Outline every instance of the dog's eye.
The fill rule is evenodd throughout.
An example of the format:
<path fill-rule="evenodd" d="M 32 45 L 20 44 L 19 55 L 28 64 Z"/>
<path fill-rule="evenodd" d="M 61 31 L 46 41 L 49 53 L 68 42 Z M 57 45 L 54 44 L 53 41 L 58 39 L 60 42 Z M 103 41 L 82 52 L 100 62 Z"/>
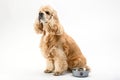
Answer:
<path fill-rule="evenodd" d="M 46 14 L 49 15 L 50 15 L 50 12 L 49 11 L 45 11 Z"/>

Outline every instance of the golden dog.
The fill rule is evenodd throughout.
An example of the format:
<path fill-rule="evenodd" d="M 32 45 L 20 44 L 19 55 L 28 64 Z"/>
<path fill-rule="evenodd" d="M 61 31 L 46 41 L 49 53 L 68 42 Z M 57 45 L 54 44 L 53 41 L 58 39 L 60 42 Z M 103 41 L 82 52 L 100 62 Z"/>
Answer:
<path fill-rule="evenodd" d="M 34 27 L 35 31 L 39 34 L 43 34 L 42 35 L 40 46 L 41 49 L 44 57 L 46 58 L 47 66 L 45 71 L 43 72 L 48 73 L 54 72 L 54 75 L 58 76 L 59 75 L 60 75 L 66 71 L 66 70 L 70 69 L 70 70 L 74 68 L 87 68 L 85 69 L 89 70 L 89 68 L 86 64 L 86 59 L 81 52 L 80 48 L 78 46 L 75 42 L 70 36 L 65 33 L 63 28 L 59 21 L 57 14 L 55 10 L 49 6 L 44 6 L 40 8 L 39 13 L 38 19 L 36 21 Z"/>

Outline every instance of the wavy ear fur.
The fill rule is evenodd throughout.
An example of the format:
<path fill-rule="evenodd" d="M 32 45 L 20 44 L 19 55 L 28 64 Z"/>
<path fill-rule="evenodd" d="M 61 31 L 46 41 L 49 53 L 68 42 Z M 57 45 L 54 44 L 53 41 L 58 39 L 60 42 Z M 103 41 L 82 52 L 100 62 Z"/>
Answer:
<path fill-rule="evenodd" d="M 64 31 L 62 26 L 60 24 L 56 24 L 55 26 L 54 24 L 54 29 L 55 27 L 54 31 L 56 35 L 60 35 L 63 34 Z"/>
<path fill-rule="evenodd" d="M 60 25 L 59 20 L 57 14 L 58 13 L 54 10 L 53 16 L 51 20 L 49 25 L 51 29 L 50 33 L 51 32 L 53 32 L 51 33 L 55 35 L 59 35 L 63 34 L 64 30 L 62 26 Z"/>
<path fill-rule="evenodd" d="M 43 30 L 43 24 L 41 23 L 37 20 L 36 19 L 34 26 L 34 28 L 37 34 L 42 34 Z"/>

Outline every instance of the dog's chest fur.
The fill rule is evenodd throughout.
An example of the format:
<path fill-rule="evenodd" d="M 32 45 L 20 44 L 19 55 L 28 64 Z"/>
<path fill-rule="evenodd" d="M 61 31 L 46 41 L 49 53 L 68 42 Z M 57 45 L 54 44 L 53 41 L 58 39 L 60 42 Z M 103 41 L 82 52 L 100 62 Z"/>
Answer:
<path fill-rule="evenodd" d="M 58 44 L 60 36 L 54 35 L 52 35 L 48 33 L 44 33 L 43 37 L 42 35 L 40 46 L 43 54 L 43 56 L 48 58 L 49 57 L 53 57 L 52 52 L 53 49 L 58 47 L 59 46 L 55 44 Z"/>

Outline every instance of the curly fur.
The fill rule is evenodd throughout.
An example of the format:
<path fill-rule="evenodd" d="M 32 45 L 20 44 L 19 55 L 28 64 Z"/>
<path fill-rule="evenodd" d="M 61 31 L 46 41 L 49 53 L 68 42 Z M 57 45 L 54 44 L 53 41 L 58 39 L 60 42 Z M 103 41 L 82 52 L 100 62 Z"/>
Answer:
<path fill-rule="evenodd" d="M 86 59 L 83 55 L 80 49 L 73 39 L 68 35 L 65 33 L 63 28 L 59 21 L 57 14 L 55 10 L 49 6 L 44 6 L 40 8 L 39 13 L 41 12 L 45 14 L 44 15 L 45 21 L 44 21 L 37 19 L 34 26 L 36 33 L 41 34 L 42 34 L 42 36 L 40 46 L 43 55 L 46 59 L 47 66 L 45 72 L 47 73 L 54 72 L 54 75 L 60 75 L 64 72 L 69 69 L 76 68 L 87 68 L 85 69 L 89 70 L 89 68 L 86 64 Z M 45 11 L 49 11 L 49 15 L 45 13 Z M 51 16 L 53 17 L 50 17 Z"/>

